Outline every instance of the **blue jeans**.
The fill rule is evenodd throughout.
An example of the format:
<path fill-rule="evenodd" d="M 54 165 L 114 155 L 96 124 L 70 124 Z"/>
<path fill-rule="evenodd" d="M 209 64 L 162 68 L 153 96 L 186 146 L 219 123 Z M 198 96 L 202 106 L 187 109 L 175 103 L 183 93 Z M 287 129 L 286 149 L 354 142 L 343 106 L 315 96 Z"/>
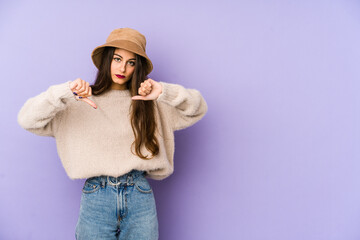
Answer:
<path fill-rule="evenodd" d="M 75 236 L 77 240 L 108 239 L 116 239 L 159 240 L 157 212 L 154 195 L 151 187 L 144 175 L 145 171 L 132 170 L 132 171 L 119 177 L 105 176 L 103 175 L 89 178 L 85 181 L 82 192 L 79 216 L 76 227 Z"/>

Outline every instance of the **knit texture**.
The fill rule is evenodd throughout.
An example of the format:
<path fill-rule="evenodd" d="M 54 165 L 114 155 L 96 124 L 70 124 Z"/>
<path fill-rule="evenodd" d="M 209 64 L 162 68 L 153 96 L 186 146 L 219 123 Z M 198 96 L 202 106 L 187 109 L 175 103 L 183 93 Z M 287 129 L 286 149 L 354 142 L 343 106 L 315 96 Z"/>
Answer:
<path fill-rule="evenodd" d="M 102 175 L 107 175 L 117 177 L 127 173 L 134 169 L 145 171 L 148 178 L 161 180 L 172 174 L 174 170 L 174 131 L 183 129 L 192 125 L 201 119 L 207 111 L 207 104 L 199 91 L 195 89 L 187 89 L 178 84 L 159 82 L 162 86 L 162 92 L 155 101 L 155 113 L 158 131 L 155 133 L 159 141 L 159 154 L 150 160 L 144 160 L 132 153 L 130 148 L 135 138 L 131 127 L 130 116 L 131 95 L 129 90 L 116 90 L 112 89 L 97 96 L 93 95 L 89 98 L 98 106 L 97 110 L 84 102 L 76 99 L 69 86 L 71 81 L 51 86 L 45 91 L 34 97 L 28 99 L 18 113 L 18 122 L 21 127 L 37 135 L 55 137 L 58 155 L 67 174 L 70 179 L 79 179 Z M 143 155 L 152 155 L 143 145 L 141 151 Z M 136 152 L 133 145 L 133 152 Z"/>

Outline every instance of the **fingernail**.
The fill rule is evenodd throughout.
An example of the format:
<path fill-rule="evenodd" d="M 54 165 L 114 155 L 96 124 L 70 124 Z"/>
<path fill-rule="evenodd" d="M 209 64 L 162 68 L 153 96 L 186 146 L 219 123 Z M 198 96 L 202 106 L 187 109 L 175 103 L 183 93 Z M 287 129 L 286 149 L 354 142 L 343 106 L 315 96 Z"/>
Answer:
<path fill-rule="evenodd" d="M 79 96 L 80 99 L 84 97 Z"/>
<path fill-rule="evenodd" d="M 72 93 L 75 95 L 77 95 L 77 93 L 75 92 Z"/>

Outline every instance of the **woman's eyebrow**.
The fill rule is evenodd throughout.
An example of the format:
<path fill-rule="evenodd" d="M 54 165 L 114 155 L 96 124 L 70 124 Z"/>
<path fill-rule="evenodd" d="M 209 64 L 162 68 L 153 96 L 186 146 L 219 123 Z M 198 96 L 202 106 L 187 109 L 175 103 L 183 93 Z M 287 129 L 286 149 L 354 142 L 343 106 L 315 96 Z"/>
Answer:
<path fill-rule="evenodd" d="M 114 55 L 116 55 L 122 58 L 124 58 L 120 55 L 115 53 Z M 137 60 L 134 58 L 130 58 L 132 59 L 128 59 L 131 60 Z"/>

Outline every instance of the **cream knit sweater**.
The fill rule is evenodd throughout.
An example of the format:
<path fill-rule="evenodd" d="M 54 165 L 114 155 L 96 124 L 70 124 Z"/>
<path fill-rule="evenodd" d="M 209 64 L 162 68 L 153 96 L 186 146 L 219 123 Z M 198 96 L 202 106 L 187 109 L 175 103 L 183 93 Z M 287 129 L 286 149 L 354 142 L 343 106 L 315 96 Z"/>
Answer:
<path fill-rule="evenodd" d="M 99 107 L 95 109 L 86 103 L 75 98 L 69 86 L 70 81 L 64 83 L 50 86 L 47 90 L 34 97 L 28 99 L 18 113 L 18 122 L 21 127 L 37 135 L 55 137 L 58 155 L 67 174 L 70 179 L 78 179 L 101 175 L 120 176 L 134 169 L 145 171 L 148 178 L 161 180 L 172 174 L 174 170 L 174 131 L 189 127 L 201 119 L 207 111 L 207 104 L 199 91 L 194 89 L 187 89 L 180 85 L 162 82 L 158 82 L 162 85 L 162 92 L 155 101 L 155 113 L 158 129 L 156 135 L 159 141 L 159 154 L 150 160 L 144 160 L 131 152 L 131 144 L 135 140 L 130 121 L 130 105 L 132 100 L 130 90 L 110 90 L 98 96 L 93 95 L 89 98 Z M 152 155 L 143 145 L 141 151 L 143 155 Z"/>

